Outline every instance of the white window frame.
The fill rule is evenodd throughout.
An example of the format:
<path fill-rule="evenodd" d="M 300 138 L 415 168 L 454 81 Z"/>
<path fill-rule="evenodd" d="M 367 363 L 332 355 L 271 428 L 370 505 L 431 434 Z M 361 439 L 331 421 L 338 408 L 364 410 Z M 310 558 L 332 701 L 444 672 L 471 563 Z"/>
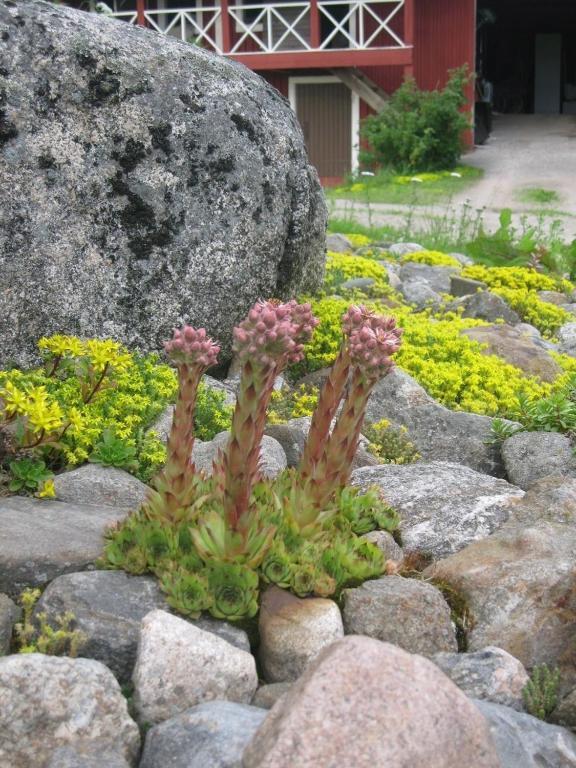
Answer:
<path fill-rule="evenodd" d="M 350 89 L 351 99 L 351 169 L 353 174 L 356 174 L 359 168 L 359 143 L 360 139 L 359 135 L 360 125 L 360 96 Z M 296 76 L 288 78 L 288 97 L 290 105 L 295 114 L 297 115 L 297 85 L 314 84 L 343 84 L 341 80 L 335 76 Z"/>

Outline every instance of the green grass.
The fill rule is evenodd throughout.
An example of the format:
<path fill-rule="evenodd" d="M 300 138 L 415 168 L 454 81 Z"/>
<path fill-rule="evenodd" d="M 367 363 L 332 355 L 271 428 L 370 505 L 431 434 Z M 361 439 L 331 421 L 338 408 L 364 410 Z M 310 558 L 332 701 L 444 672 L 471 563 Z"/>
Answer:
<path fill-rule="evenodd" d="M 381 171 L 375 176 L 361 176 L 339 187 L 325 190 L 329 200 L 346 199 L 369 203 L 377 203 L 427 205 L 448 200 L 465 189 L 482 176 L 482 171 L 473 167 L 462 165 L 451 171 L 415 174 L 411 176 L 399 176 L 389 171 Z M 421 179 L 415 182 L 411 179 Z"/>
<path fill-rule="evenodd" d="M 560 201 L 560 197 L 556 191 L 542 188 L 526 188 L 519 191 L 517 195 L 518 200 L 525 203 L 533 203 L 539 205 L 547 205 L 559 202 Z"/>

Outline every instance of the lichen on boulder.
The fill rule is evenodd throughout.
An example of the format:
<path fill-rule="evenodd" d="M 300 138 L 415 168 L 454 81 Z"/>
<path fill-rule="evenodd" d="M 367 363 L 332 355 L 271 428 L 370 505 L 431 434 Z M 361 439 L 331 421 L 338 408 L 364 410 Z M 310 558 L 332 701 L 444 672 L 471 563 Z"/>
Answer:
<path fill-rule="evenodd" d="M 257 298 L 286 297 L 318 287 L 323 273 L 326 209 L 316 172 L 309 164 L 300 127 L 284 98 L 259 76 L 233 62 L 177 40 L 112 19 L 34 0 L 0 0 L 0 201 L 3 222 L 0 232 L 0 363 L 28 364 L 35 358 L 34 341 L 53 332 L 113 337 L 150 350 L 158 347 L 174 325 L 184 321 L 203 326 L 229 350 L 232 329 Z"/>

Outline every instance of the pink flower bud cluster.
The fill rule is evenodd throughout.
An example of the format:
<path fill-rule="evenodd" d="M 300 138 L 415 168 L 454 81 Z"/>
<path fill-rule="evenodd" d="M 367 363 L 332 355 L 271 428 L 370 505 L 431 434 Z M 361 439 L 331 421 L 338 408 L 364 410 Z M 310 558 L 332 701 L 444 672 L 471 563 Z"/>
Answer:
<path fill-rule="evenodd" d="M 171 360 L 177 364 L 185 364 L 208 368 L 216 364 L 220 348 L 207 335 L 204 328 L 196 330 L 190 326 L 185 325 L 180 329 L 175 329 L 172 339 L 164 343 L 164 347 Z"/>
<path fill-rule="evenodd" d="M 369 375 L 383 376 L 392 369 L 394 364 L 390 356 L 400 348 L 402 329 L 397 326 L 394 318 L 377 315 L 362 306 L 351 306 L 343 318 L 343 328 L 348 340 L 348 351 L 353 364 L 358 366 Z"/>
<path fill-rule="evenodd" d="M 266 364 L 284 359 L 286 363 L 299 362 L 303 356 L 304 346 L 310 339 L 314 328 L 319 322 L 312 314 L 310 304 L 298 304 L 295 300 L 289 302 L 276 304 L 269 301 L 258 301 L 249 312 L 247 319 L 234 329 L 234 350 L 241 360 L 250 358 Z"/>

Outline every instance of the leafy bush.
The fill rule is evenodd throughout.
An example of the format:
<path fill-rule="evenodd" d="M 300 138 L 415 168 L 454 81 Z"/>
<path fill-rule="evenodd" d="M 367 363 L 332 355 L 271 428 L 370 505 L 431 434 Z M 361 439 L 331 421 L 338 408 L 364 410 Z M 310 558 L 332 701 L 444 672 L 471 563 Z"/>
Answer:
<path fill-rule="evenodd" d="M 408 79 L 391 97 L 383 111 L 377 115 L 366 118 L 362 125 L 362 136 L 370 148 L 361 153 L 361 161 L 373 167 L 389 167 L 401 173 L 442 170 L 454 168 L 463 150 L 463 133 L 470 125 L 470 118 L 462 112 L 466 105 L 464 90 L 469 79 L 464 68 L 451 72 L 450 79 L 443 90 L 420 91 L 413 79 Z"/>
<path fill-rule="evenodd" d="M 363 307 L 350 307 L 343 320 L 344 342 L 316 408 L 308 438 L 298 470 L 287 470 L 273 481 L 260 479 L 259 454 L 273 383 L 289 362 L 298 362 L 316 324 L 309 305 L 258 302 L 235 332 L 235 351 L 243 369 L 228 445 L 215 461 L 212 477 L 196 472 L 189 459 L 194 444 L 194 409 L 199 382 L 206 368 L 215 363 L 219 349 L 202 331 L 187 327 L 177 331 L 165 349 L 178 368 L 179 388 L 164 469 L 154 480 L 153 489 L 140 509 L 110 533 L 103 564 L 136 573 L 155 572 L 171 606 L 193 617 L 205 609 L 218 618 L 234 620 L 255 615 L 260 581 L 291 589 L 296 595 L 329 595 L 383 573 L 384 559 L 381 550 L 356 535 L 379 526 L 392 531 L 399 521 L 375 489 L 361 496 L 357 489 L 346 488 L 368 398 L 375 383 L 393 367 L 390 355 L 400 347 L 400 332 L 393 319 L 376 316 Z"/>
<path fill-rule="evenodd" d="M 444 253 L 436 251 L 419 251 L 403 255 L 400 260 L 402 262 L 411 262 L 424 264 L 432 266 L 447 266 L 461 268 L 461 264 L 456 258 Z"/>
<path fill-rule="evenodd" d="M 110 340 L 83 340 L 73 337 L 58 335 L 41 339 L 38 345 L 44 357 L 44 366 L 30 371 L 12 370 L 0 371 L 0 425 L 6 437 L 5 442 L 12 451 L 24 452 L 34 458 L 44 461 L 48 468 L 54 469 L 81 464 L 103 449 L 104 432 L 113 433 L 114 438 L 139 466 L 138 471 L 144 474 L 151 472 L 151 458 L 163 449 L 153 435 L 143 439 L 142 432 L 163 410 L 176 393 L 176 377 L 169 366 L 159 364 L 157 355 L 139 356 L 128 352 L 121 344 Z"/>
<path fill-rule="evenodd" d="M 105 429 L 102 434 L 102 439 L 95 445 L 93 453 L 89 457 L 90 462 L 99 464 L 105 467 L 114 467 L 124 469 L 129 471 L 137 469 L 138 465 L 136 447 L 128 444 L 122 439 L 117 437 L 112 429 Z"/>

